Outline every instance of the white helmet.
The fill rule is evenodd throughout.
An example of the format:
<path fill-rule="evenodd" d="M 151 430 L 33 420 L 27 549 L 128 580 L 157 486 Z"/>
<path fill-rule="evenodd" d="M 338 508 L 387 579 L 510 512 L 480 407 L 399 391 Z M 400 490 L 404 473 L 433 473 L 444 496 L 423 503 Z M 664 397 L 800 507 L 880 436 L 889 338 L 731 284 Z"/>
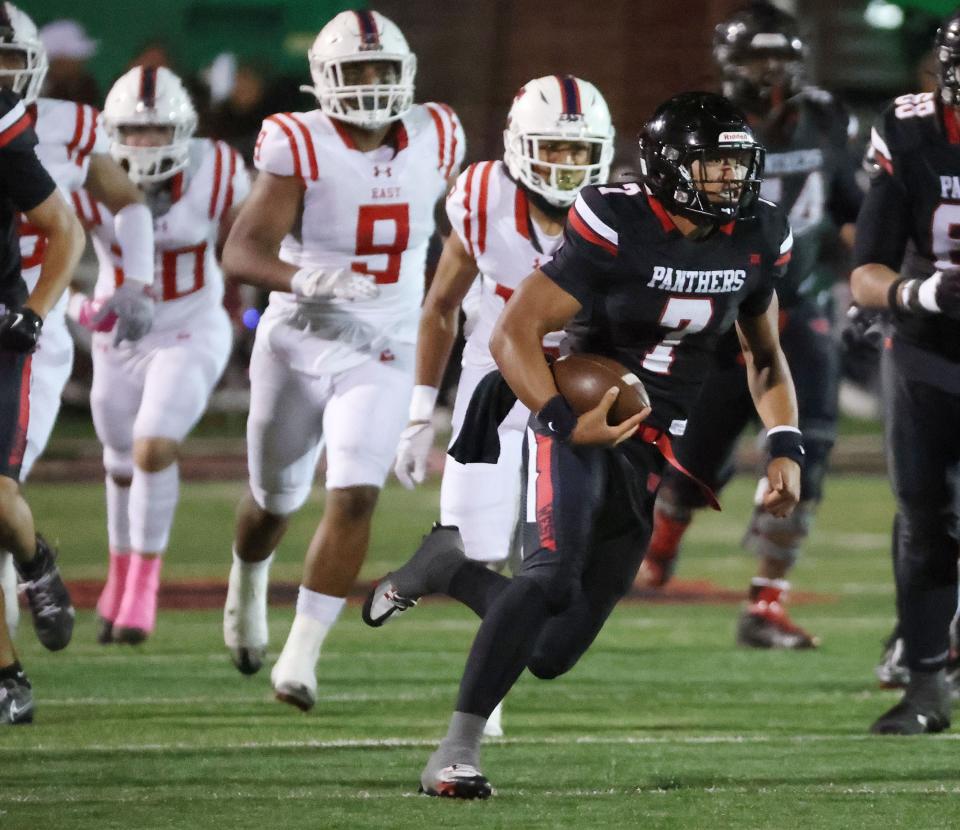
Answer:
<path fill-rule="evenodd" d="M 28 104 L 33 103 L 37 98 L 48 69 L 48 62 L 46 52 L 39 37 L 37 28 L 29 16 L 10 2 L 2 2 L 0 6 L 0 51 L 22 53 L 25 57 L 25 69 L 0 69 L 0 78 L 13 77 L 12 89 Z"/>
<path fill-rule="evenodd" d="M 416 58 L 411 52 L 404 36 L 396 25 L 377 11 L 342 11 L 320 31 L 308 53 L 313 86 L 302 86 L 302 90 L 314 94 L 323 113 L 338 120 L 373 130 L 400 119 L 413 105 Z M 344 68 L 348 63 L 379 61 L 389 64 L 394 76 L 387 81 L 359 84 L 347 83 L 344 77 Z"/>
<path fill-rule="evenodd" d="M 107 95 L 102 115 L 104 127 L 111 142 L 110 155 L 126 167 L 131 180 L 138 184 L 146 184 L 164 181 L 185 168 L 188 162 L 189 142 L 197 126 L 197 114 L 190 97 L 179 77 L 165 67 L 136 66 L 117 80 Z M 173 136 L 170 144 L 157 147 L 142 147 L 124 144 L 123 127 L 147 126 L 173 127 Z"/>
<path fill-rule="evenodd" d="M 518 91 L 509 112 L 504 137 L 504 160 L 512 177 L 528 189 L 542 196 L 552 205 L 566 207 L 573 203 L 581 187 L 607 181 L 614 152 L 614 130 L 606 102 L 595 86 L 588 82 L 569 75 L 552 75 L 531 80 Z M 540 142 L 574 141 L 591 144 L 590 164 L 553 163 L 541 160 L 539 153 Z M 573 175 L 582 171 L 582 178 Z M 549 171 L 545 175 L 536 169 Z"/>

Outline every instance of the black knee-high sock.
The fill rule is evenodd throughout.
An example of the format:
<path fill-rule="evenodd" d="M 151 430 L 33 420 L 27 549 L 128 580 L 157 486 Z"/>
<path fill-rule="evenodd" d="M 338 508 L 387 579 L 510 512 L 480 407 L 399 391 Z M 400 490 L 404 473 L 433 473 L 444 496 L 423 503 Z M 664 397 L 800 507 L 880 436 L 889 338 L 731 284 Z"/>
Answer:
<path fill-rule="evenodd" d="M 522 672 L 534 650 L 539 635 L 550 614 L 545 593 L 538 583 L 528 578 L 520 577 L 510 580 L 489 607 L 472 646 L 461 682 L 456 711 L 476 715 L 487 718 L 495 707 L 505 696 Z"/>
<path fill-rule="evenodd" d="M 480 562 L 473 560 L 468 560 L 459 567 L 452 577 L 447 591 L 447 595 L 465 604 L 479 616 L 483 618 L 491 604 L 511 582 L 509 578 L 488 568 Z"/>

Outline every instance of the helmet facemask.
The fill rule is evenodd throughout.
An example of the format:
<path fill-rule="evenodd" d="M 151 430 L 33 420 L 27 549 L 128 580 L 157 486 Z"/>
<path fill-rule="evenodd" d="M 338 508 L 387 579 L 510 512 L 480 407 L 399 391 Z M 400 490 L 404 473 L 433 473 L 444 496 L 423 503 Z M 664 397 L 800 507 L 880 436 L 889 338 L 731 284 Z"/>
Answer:
<path fill-rule="evenodd" d="M 641 146 L 641 169 L 669 211 L 682 216 L 700 227 L 722 225 L 749 215 L 760 191 L 764 158 L 764 148 L 754 143 L 733 144 L 714 147 L 679 147 L 642 141 Z"/>
<path fill-rule="evenodd" d="M 412 107 L 414 94 L 414 80 L 417 60 L 413 54 L 385 54 L 381 52 L 354 55 L 324 60 L 311 51 L 310 60 L 314 86 L 301 88 L 316 95 L 321 110 L 330 117 L 370 130 L 378 129 L 401 118 Z"/>
<path fill-rule="evenodd" d="M 506 152 L 512 162 L 511 169 L 516 168 L 516 177 L 524 187 L 541 196 L 550 204 L 556 207 L 569 207 L 575 200 L 580 190 L 587 185 L 604 183 L 607 179 L 613 153 L 612 140 L 608 137 L 589 135 L 564 135 L 560 133 L 512 133 L 509 129 L 505 135 Z M 559 161 L 549 161 L 551 150 L 560 146 L 568 146 L 574 159 Z M 581 163 L 578 156 L 584 159 Z"/>
<path fill-rule="evenodd" d="M 800 92 L 803 87 L 804 65 L 802 58 L 791 51 L 771 50 L 750 50 L 736 60 L 732 60 L 724 65 L 724 75 L 723 88 L 724 94 L 742 108 L 759 115 L 766 115 L 777 110 L 786 102 Z"/>
<path fill-rule="evenodd" d="M 48 62 L 46 53 L 41 43 L 18 40 L 15 31 L 9 27 L 0 27 L 0 53 L 10 62 L 21 62 L 21 68 L 0 68 L 0 85 L 10 89 L 21 97 L 27 105 L 34 103 L 38 97 L 48 70 Z"/>
<path fill-rule="evenodd" d="M 148 185 L 162 183 L 186 168 L 189 158 L 189 142 L 196 127 L 196 120 L 191 123 L 150 122 L 146 121 L 117 123 L 109 130 L 111 141 L 110 154 L 127 172 L 131 180 L 137 185 Z M 151 146 L 129 143 L 130 136 L 145 127 L 168 130 L 170 138 L 167 144 Z"/>

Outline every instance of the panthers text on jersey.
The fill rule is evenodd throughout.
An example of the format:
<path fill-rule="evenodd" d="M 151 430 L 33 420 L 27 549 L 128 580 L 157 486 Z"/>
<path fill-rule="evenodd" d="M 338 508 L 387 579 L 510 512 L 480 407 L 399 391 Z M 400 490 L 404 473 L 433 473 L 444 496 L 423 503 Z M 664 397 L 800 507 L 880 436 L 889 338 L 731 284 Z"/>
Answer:
<path fill-rule="evenodd" d="M 630 182 L 617 186 L 591 186 L 582 190 L 569 213 L 563 246 L 542 270 L 582 306 L 567 326 L 568 344 L 574 353 L 592 352 L 610 356 L 638 375 L 650 394 L 653 408 L 649 421 L 655 427 L 679 432 L 704 378 L 712 367 L 718 338 L 733 326 L 739 315 L 758 316 L 766 311 L 774 294 L 775 282 L 791 258 L 792 236 L 786 217 L 774 204 L 758 199 L 753 216 L 725 224 L 706 240 L 687 240 L 671 220 L 665 208 L 638 183 Z"/>
<path fill-rule="evenodd" d="M 99 112 L 91 106 L 62 100 L 39 98 L 31 111 L 38 140 L 37 155 L 66 198 L 84 186 L 89 168 L 89 159 L 92 154 L 106 154 L 109 149 L 109 142 L 99 122 Z M 47 241 L 23 218 L 19 228 L 23 275 L 28 287 L 33 289 L 38 279 Z M 65 295 L 61 302 L 66 303 Z"/>
<path fill-rule="evenodd" d="M 844 109 L 827 91 L 807 87 L 802 93 L 791 100 L 775 123 L 758 129 L 757 137 L 767 150 L 760 196 L 778 205 L 787 214 L 794 237 L 794 246 L 791 261 L 783 278 L 776 286 L 781 307 L 788 308 L 813 291 L 809 283 L 825 240 L 844 224 L 855 222 L 862 200 L 862 193 L 854 177 L 857 165 L 850 152 L 850 117 Z"/>
<path fill-rule="evenodd" d="M 960 268 L 960 238 L 955 230 L 960 226 L 960 126 L 954 110 L 942 107 L 932 93 L 899 96 L 882 114 L 872 131 L 868 158 L 874 165 L 871 183 L 858 221 L 855 248 L 855 266 L 871 263 L 883 264 L 907 277 L 926 277 L 934 271 Z M 960 322 L 941 315 L 894 315 L 897 334 L 905 341 L 926 350 L 936 352 L 954 362 L 960 362 Z"/>
<path fill-rule="evenodd" d="M 489 350 L 489 342 L 496 321 L 509 298 L 524 278 L 550 260 L 562 241 L 562 233 L 550 237 L 540 229 L 530 216 L 528 193 L 510 178 L 503 161 L 487 161 L 473 164 L 463 171 L 447 198 L 446 211 L 452 227 L 476 263 L 481 276 L 481 296 L 474 326 L 467 340 L 465 357 L 494 366 Z M 558 332 L 545 338 L 545 347 L 558 347 L 560 336 Z"/>
<path fill-rule="evenodd" d="M 305 189 L 300 221 L 281 244 L 280 259 L 301 267 L 349 269 L 374 276 L 380 292 L 376 299 L 354 302 L 336 299 L 309 302 L 281 292 L 272 293 L 270 303 L 282 313 L 309 314 L 312 331 L 325 340 L 348 339 L 360 346 L 379 333 L 399 342 L 414 343 L 424 288 L 424 271 L 428 242 L 434 230 L 435 203 L 444 195 L 449 177 L 459 169 L 466 141 L 458 119 L 449 106 L 432 103 L 415 106 L 392 126 L 385 143 L 371 152 L 359 152 L 344 127 L 318 110 L 296 113 L 276 113 L 265 120 L 254 151 L 256 168 L 275 175 L 301 177 Z"/>
<path fill-rule="evenodd" d="M 153 291 L 158 301 L 154 323 L 155 331 L 175 327 L 194 314 L 222 302 L 223 279 L 215 250 L 220 221 L 227 212 L 247 196 L 250 186 L 249 176 L 238 153 L 223 142 L 206 139 L 191 139 L 188 167 L 172 178 L 169 187 L 147 197 L 153 215 L 156 251 Z M 95 297 L 108 297 L 124 279 L 121 251 L 114 232 L 113 216 L 105 206 L 93 200 L 85 190 L 72 193 L 73 203 L 84 225 L 90 230 L 99 262 L 99 274 L 95 289 Z"/>

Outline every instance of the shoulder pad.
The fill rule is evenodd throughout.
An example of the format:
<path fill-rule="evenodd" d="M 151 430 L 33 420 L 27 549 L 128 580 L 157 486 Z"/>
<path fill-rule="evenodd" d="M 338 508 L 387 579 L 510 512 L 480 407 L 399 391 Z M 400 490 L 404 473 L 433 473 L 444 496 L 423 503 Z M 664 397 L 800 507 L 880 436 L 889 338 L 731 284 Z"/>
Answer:
<path fill-rule="evenodd" d="M 0 132 L 0 150 L 22 151 L 34 147 L 37 142 L 32 120 L 23 102 L 11 92 L 0 90 Z"/>
<path fill-rule="evenodd" d="M 465 155 L 466 145 L 465 133 L 458 117 L 451 107 L 442 103 L 430 102 L 413 108 L 423 112 L 424 117 L 429 117 L 436 133 L 438 153 L 438 169 L 446 180 L 452 173 L 459 169 Z"/>
<path fill-rule="evenodd" d="M 508 181 L 501 161 L 484 161 L 471 164 L 458 177 L 446 200 L 446 212 L 454 230 L 460 238 L 468 252 L 474 259 L 485 251 L 487 232 L 490 222 L 490 214 L 496 210 L 504 195 Z"/>
<path fill-rule="evenodd" d="M 568 224 L 577 233 L 588 241 L 615 255 L 619 244 L 619 223 L 616 200 L 621 199 L 625 196 L 632 197 L 642 193 L 642 188 L 634 182 L 618 186 L 591 185 L 581 190 L 568 213 Z"/>
<path fill-rule="evenodd" d="M 314 181 L 320 178 L 314 139 L 302 113 L 276 113 L 263 120 L 261 131 L 257 139 L 254 155 L 254 163 L 257 169 L 281 176 L 296 176 L 305 180 Z"/>

